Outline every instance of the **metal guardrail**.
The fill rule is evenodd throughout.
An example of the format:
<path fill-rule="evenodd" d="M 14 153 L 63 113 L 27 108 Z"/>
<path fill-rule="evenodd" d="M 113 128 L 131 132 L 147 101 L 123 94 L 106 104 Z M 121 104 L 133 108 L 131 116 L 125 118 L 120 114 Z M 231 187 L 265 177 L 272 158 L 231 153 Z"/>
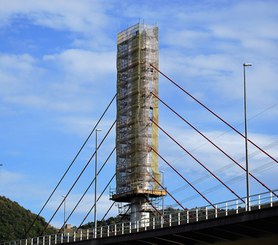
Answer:
<path fill-rule="evenodd" d="M 250 206 L 248 211 L 247 209 L 245 197 L 245 202 L 239 199 L 232 200 L 215 204 L 215 208 L 211 206 L 207 206 L 191 209 L 184 211 L 177 211 L 163 217 L 155 218 L 155 217 L 150 220 L 146 220 L 142 222 L 132 223 L 130 222 L 98 227 L 97 232 L 93 229 L 82 230 L 61 234 L 47 235 L 39 237 L 7 242 L 1 242 L 0 245 L 53 245 L 99 238 L 109 237 L 145 231 L 148 230 L 153 230 L 162 228 L 203 221 L 231 215 L 235 215 L 249 211 L 258 210 L 275 206 L 278 206 L 278 198 L 272 193 L 278 194 L 278 190 L 274 190 L 273 192 L 266 192 L 250 196 Z"/>

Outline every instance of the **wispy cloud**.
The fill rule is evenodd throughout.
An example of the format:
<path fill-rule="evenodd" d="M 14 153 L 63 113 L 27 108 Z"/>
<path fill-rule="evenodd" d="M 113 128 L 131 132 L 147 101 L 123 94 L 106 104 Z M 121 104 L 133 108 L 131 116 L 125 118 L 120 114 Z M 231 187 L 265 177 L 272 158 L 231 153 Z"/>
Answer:
<path fill-rule="evenodd" d="M 88 79 L 91 83 L 94 82 L 99 82 L 100 76 L 107 76 L 115 74 L 116 66 L 116 59 L 115 52 L 93 52 L 88 50 L 74 49 L 66 50 L 59 54 L 50 55 L 46 55 L 43 59 L 48 62 L 53 62 L 57 63 L 58 67 L 62 68 L 65 73 L 69 76 L 74 76 L 82 80 L 75 81 L 81 83 L 85 81 L 88 82 Z"/>

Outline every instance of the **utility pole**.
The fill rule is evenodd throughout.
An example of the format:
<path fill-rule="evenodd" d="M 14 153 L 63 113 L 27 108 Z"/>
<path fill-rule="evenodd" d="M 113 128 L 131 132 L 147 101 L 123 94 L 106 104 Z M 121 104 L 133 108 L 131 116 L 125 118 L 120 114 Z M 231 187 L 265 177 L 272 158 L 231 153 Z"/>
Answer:
<path fill-rule="evenodd" d="M 63 199 L 64 197 L 63 201 L 64 205 L 64 219 L 63 226 L 64 236 L 66 232 L 65 231 L 66 226 L 65 222 L 66 218 L 66 196 L 62 196 Z"/>
<path fill-rule="evenodd" d="M 244 86 L 244 115 L 245 133 L 245 150 L 246 168 L 246 199 L 247 197 L 246 203 L 247 211 L 251 210 L 250 209 L 250 199 L 249 201 L 250 196 L 249 177 L 249 172 L 248 153 L 248 138 L 247 119 L 247 100 L 246 81 L 246 67 L 250 67 L 253 65 L 250 63 L 245 63 L 243 64 Z"/>
<path fill-rule="evenodd" d="M 97 156 L 98 150 L 98 132 L 103 131 L 100 129 L 96 129 L 95 150 L 96 148 L 95 153 L 95 180 L 94 197 L 94 206 L 95 204 L 94 213 L 94 230 L 95 238 L 97 238 L 97 180 L 98 164 Z"/>
<path fill-rule="evenodd" d="M 164 188 L 164 173 L 166 173 L 162 170 L 160 170 L 161 176 L 161 180 L 162 178 L 161 183 L 162 181 L 162 185 Z M 162 196 L 162 215 L 164 220 L 164 211 L 165 213 L 164 209 L 165 211 L 164 204 L 164 196 Z"/>

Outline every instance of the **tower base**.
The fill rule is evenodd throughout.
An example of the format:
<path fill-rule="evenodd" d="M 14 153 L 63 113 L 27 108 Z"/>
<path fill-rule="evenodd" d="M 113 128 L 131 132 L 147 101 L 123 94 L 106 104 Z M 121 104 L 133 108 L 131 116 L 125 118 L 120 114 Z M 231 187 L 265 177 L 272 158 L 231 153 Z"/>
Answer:
<path fill-rule="evenodd" d="M 132 227 L 133 228 L 148 227 L 150 224 L 150 214 L 151 208 L 150 210 L 150 205 L 148 202 L 146 197 L 134 197 L 131 202 L 130 206 L 131 212 L 130 216 L 130 220 Z"/>

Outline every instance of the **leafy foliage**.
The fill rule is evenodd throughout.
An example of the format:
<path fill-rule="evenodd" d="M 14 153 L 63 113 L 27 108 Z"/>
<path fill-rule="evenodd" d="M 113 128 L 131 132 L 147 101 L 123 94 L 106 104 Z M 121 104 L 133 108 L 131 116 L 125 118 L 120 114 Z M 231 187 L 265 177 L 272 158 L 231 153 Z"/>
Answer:
<path fill-rule="evenodd" d="M 7 198 L 0 195 L 0 241 L 10 241 L 15 240 L 22 239 L 26 238 L 25 235 L 27 231 L 33 222 L 36 217 L 37 216 L 29 211 L 31 210 L 27 210 L 21 206 L 16 202 L 14 202 Z M 28 237 L 36 237 L 40 235 L 44 228 L 47 223 L 44 218 L 38 216 L 38 218 L 28 234 Z M 52 227 L 48 227 L 45 232 L 47 234 L 52 234 L 56 233 L 56 229 Z"/>
<path fill-rule="evenodd" d="M 117 215 L 119 216 L 113 217 L 111 217 L 106 220 L 101 221 L 97 221 L 97 223 L 98 227 L 103 226 L 105 226 L 115 224 L 120 222 L 124 222 L 124 221 L 121 216 Z M 86 224 L 81 226 L 80 228 L 82 229 L 86 229 L 93 228 L 94 226 L 94 222 L 90 222 Z"/>

